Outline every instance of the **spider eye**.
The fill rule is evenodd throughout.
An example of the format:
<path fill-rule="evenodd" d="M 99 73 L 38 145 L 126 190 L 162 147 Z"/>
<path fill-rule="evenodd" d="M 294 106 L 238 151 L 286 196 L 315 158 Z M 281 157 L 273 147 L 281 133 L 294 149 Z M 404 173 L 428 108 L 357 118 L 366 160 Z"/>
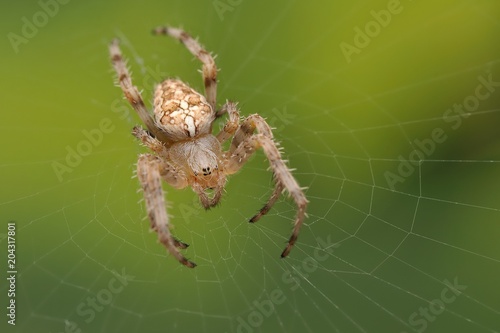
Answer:
<path fill-rule="evenodd" d="M 212 172 L 210 167 L 208 165 L 206 168 L 202 168 L 203 174 L 205 176 L 207 176 L 211 174 Z"/>

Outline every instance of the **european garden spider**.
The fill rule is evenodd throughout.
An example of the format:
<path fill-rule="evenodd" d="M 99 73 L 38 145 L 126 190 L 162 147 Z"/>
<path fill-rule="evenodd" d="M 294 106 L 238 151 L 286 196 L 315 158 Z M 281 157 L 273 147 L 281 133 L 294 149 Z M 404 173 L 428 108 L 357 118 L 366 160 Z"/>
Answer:
<path fill-rule="evenodd" d="M 137 175 L 143 190 L 151 228 L 158 233 L 159 240 L 178 261 L 187 267 L 194 268 L 196 264 L 188 260 L 178 250 L 185 249 L 188 245 L 174 238 L 169 229 L 169 223 L 161 181 L 162 179 L 175 188 L 180 189 L 190 185 L 197 194 L 204 208 L 208 209 L 216 205 L 221 198 L 227 176 L 237 172 L 258 148 L 262 148 L 269 161 L 274 174 L 275 188 L 267 203 L 249 222 L 256 222 L 270 210 L 284 189 L 288 191 L 298 208 L 292 235 L 280 257 L 286 257 L 293 247 L 306 214 L 307 198 L 282 159 L 270 127 L 262 117 L 257 114 L 250 115 L 240 123 L 240 118 L 236 103 L 228 101 L 216 111 L 217 70 L 213 57 L 195 40 L 181 29 L 169 27 L 159 27 L 153 30 L 154 35 L 168 35 L 182 42 L 190 52 L 203 63 L 202 71 L 205 88 L 205 96 L 192 89 L 185 83 L 177 79 L 167 79 L 156 87 L 154 99 L 154 115 L 149 114 L 139 91 L 133 84 L 120 50 L 118 40 L 113 40 L 109 47 L 110 57 L 125 96 L 148 129 L 146 130 L 139 126 L 134 127 L 132 134 L 154 153 L 140 155 L 137 164 Z M 222 129 L 216 136 L 211 133 L 214 120 L 226 113 L 229 118 Z M 233 136 L 229 150 L 223 152 L 220 145 Z"/>

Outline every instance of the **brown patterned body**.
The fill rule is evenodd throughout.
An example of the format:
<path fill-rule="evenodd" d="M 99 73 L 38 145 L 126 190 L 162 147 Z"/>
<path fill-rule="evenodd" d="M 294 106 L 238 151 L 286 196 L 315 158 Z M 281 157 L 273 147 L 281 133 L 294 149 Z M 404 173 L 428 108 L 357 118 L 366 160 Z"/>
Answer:
<path fill-rule="evenodd" d="M 189 138 L 193 138 L 202 134 L 206 134 L 211 132 L 211 126 L 212 122 L 215 118 L 215 114 L 203 95 L 200 94 L 180 80 L 170 79 L 164 81 L 156 87 L 154 102 L 154 114 L 157 125 L 166 133 L 170 140 L 177 141 Z"/>

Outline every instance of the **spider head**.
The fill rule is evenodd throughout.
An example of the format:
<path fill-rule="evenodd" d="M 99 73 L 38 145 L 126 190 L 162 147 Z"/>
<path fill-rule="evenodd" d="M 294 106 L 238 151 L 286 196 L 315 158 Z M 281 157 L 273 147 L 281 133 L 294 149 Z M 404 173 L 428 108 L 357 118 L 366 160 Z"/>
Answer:
<path fill-rule="evenodd" d="M 192 139 L 178 142 L 172 145 L 170 151 L 170 157 L 172 161 L 183 169 L 184 173 L 187 177 L 189 183 L 198 194 L 202 201 L 213 200 L 220 197 L 225 181 L 225 175 L 222 169 L 221 156 L 221 146 L 216 137 L 210 134 L 206 134 Z M 208 199 L 207 192 L 214 190 L 213 199 Z"/>
<path fill-rule="evenodd" d="M 220 178 L 225 176 L 224 175 L 219 168 L 219 163 L 218 159 L 211 158 L 210 154 L 205 154 L 201 152 L 196 153 L 198 159 L 192 161 L 191 166 L 192 178 L 194 182 L 198 184 L 205 190 L 211 190 L 216 188 L 219 186 Z"/>

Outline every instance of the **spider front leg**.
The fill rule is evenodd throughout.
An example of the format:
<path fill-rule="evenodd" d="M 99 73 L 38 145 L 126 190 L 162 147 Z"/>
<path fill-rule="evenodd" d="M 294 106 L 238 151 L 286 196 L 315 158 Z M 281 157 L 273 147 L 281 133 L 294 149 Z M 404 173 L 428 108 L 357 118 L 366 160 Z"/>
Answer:
<path fill-rule="evenodd" d="M 181 29 L 164 26 L 162 27 L 158 27 L 153 30 L 153 33 L 157 35 L 168 35 L 178 40 L 184 44 L 189 51 L 201 61 L 203 65 L 202 70 L 203 77 L 205 88 L 206 99 L 211 106 L 214 113 L 216 109 L 217 75 L 217 68 L 213 57 L 202 47 L 198 41 L 194 39 L 187 33 Z"/>
<path fill-rule="evenodd" d="M 139 90 L 133 85 L 130 74 L 127 68 L 120 49 L 118 40 L 115 38 L 109 46 L 110 57 L 114 68 L 117 74 L 118 81 L 125 96 L 131 105 L 136 111 L 143 122 L 147 127 L 149 131 L 155 135 L 155 137 L 165 140 L 168 140 L 164 134 L 155 125 L 152 117 L 148 111 L 145 105 Z"/>
<path fill-rule="evenodd" d="M 140 155 L 137 165 L 137 174 L 143 190 L 147 209 L 152 229 L 158 233 L 159 240 L 178 261 L 187 267 L 194 268 L 196 264 L 188 260 L 179 252 L 178 248 L 185 249 L 188 245 L 174 238 L 170 233 L 168 216 L 166 210 L 164 195 L 161 184 L 162 174 L 164 178 L 168 174 L 169 166 L 166 162 L 162 161 L 159 157 L 147 154 Z"/>
<path fill-rule="evenodd" d="M 239 170 L 248 159 L 258 148 L 262 148 L 265 154 L 268 159 L 276 179 L 276 186 L 271 197 L 266 205 L 262 208 L 260 213 L 253 217 L 251 221 L 254 222 L 267 212 L 276 201 L 283 188 L 288 191 L 297 206 L 297 211 L 292 234 L 289 239 L 288 244 L 280 256 L 285 258 L 290 252 L 296 241 L 303 222 L 308 201 L 305 196 L 302 190 L 282 159 L 280 152 L 272 138 L 269 125 L 259 115 L 252 115 L 241 124 L 240 128 L 236 133 L 232 143 L 240 142 L 236 148 L 231 147 L 231 153 L 229 159 L 226 160 L 225 169 L 228 174 L 234 173 Z M 256 127 L 260 133 L 248 136 Z"/>

